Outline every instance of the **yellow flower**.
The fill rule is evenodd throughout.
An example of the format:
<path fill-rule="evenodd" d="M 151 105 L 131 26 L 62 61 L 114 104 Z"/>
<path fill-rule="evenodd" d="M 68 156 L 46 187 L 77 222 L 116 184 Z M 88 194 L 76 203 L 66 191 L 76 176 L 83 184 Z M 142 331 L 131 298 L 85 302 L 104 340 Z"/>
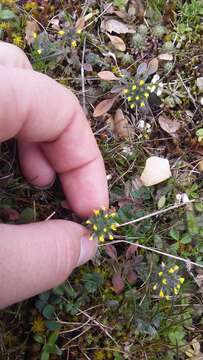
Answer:
<path fill-rule="evenodd" d="M 109 227 L 114 231 L 116 231 L 117 227 L 116 224 L 113 224 Z"/>
<path fill-rule="evenodd" d="M 160 276 L 164 275 L 163 274 L 163 272 L 161 271 L 157 274 Z"/>
<path fill-rule="evenodd" d="M 104 242 L 104 236 L 102 235 L 99 236 L 99 241 L 102 242 Z"/>
<path fill-rule="evenodd" d="M 115 211 L 114 213 L 113 211 L 110 215 L 111 217 L 115 217 L 116 215 Z"/>
<path fill-rule="evenodd" d="M 33 38 L 36 39 L 37 37 L 37 33 L 35 32 L 33 32 Z"/>
<path fill-rule="evenodd" d="M 103 231 L 105 233 L 107 233 L 107 228 L 104 228 Z"/>
<path fill-rule="evenodd" d="M 135 104 L 131 104 L 130 107 L 131 109 L 135 108 Z"/>
<path fill-rule="evenodd" d="M 164 293 L 162 289 L 161 289 L 159 293 L 160 298 L 163 298 L 164 297 Z"/>
<path fill-rule="evenodd" d="M 171 267 L 168 271 L 169 275 L 170 274 L 174 273 L 174 268 Z"/>
<path fill-rule="evenodd" d="M 42 52 L 42 49 L 37 49 L 37 52 L 40 56 Z"/>
<path fill-rule="evenodd" d="M 63 30 L 59 30 L 58 33 L 59 35 L 63 36 L 65 33 L 65 31 Z"/>
<path fill-rule="evenodd" d="M 175 271 L 179 270 L 179 266 L 177 265 L 174 266 L 174 271 Z"/>
<path fill-rule="evenodd" d="M 182 277 L 180 277 L 179 281 L 182 285 L 184 283 L 185 279 Z"/>
<path fill-rule="evenodd" d="M 170 300 L 170 296 L 168 295 L 165 296 L 165 297 L 168 302 Z"/>
<path fill-rule="evenodd" d="M 157 285 L 156 283 L 153 287 L 153 290 L 156 290 L 157 289 Z"/>
<path fill-rule="evenodd" d="M 139 81 L 140 86 L 143 86 L 145 82 L 143 81 L 145 80 L 140 80 L 140 83 Z"/>
<path fill-rule="evenodd" d="M 145 92 L 144 94 L 145 98 L 148 98 L 149 97 L 149 93 Z"/>
<path fill-rule="evenodd" d="M 164 278 L 162 281 L 162 282 L 165 286 L 167 284 L 167 280 Z"/>
<path fill-rule="evenodd" d="M 135 86 L 134 84 L 132 87 L 132 90 L 136 90 L 137 88 L 136 84 Z"/>
<path fill-rule="evenodd" d="M 94 223 L 93 228 L 93 230 L 96 231 L 98 230 L 97 224 L 96 226 Z"/>
<path fill-rule="evenodd" d="M 129 95 L 127 98 L 128 101 L 131 101 L 132 99 L 131 95 L 130 97 Z"/>
<path fill-rule="evenodd" d="M 137 95 L 135 99 L 138 100 L 140 99 L 140 96 Z"/>
<path fill-rule="evenodd" d="M 95 216 L 98 216 L 100 214 L 100 210 L 98 210 L 94 209 L 93 212 Z"/>
<path fill-rule="evenodd" d="M 21 36 L 16 34 L 13 36 L 13 44 L 14 44 L 19 47 L 23 47 L 24 46 L 24 42 Z"/>
<path fill-rule="evenodd" d="M 88 220 L 84 223 L 89 224 L 91 224 L 91 222 L 92 221 Z"/>
<path fill-rule="evenodd" d="M 74 39 L 71 43 L 71 47 L 75 48 L 76 46 L 77 48 L 77 43 Z"/>
<path fill-rule="evenodd" d="M 174 290 L 174 294 L 177 295 L 178 294 L 178 290 L 175 286 Z"/>
<path fill-rule="evenodd" d="M 113 240 L 114 238 L 111 233 L 110 235 L 109 233 L 109 240 Z"/>
<path fill-rule="evenodd" d="M 43 333 L 45 330 L 45 325 L 43 320 L 39 315 L 37 318 L 36 316 L 36 320 L 35 318 L 32 324 L 32 331 L 35 333 Z"/>
<path fill-rule="evenodd" d="M 141 107 L 144 107 L 145 105 L 144 101 L 143 103 L 142 101 L 140 104 Z"/>
<path fill-rule="evenodd" d="M 126 88 L 123 90 L 124 94 L 126 94 L 130 91 Z"/>

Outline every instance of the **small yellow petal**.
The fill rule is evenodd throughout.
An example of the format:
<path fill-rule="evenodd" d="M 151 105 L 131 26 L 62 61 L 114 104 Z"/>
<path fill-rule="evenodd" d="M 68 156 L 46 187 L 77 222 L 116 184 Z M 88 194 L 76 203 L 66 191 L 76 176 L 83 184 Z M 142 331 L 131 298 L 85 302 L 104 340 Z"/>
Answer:
<path fill-rule="evenodd" d="M 82 33 L 82 29 L 79 29 L 79 31 L 78 29 L 76 33 L 80 35 Z"/>
<path fill-rule="evenodd" d="M 94 223 L 93 228 L 93 230 L 96 231 L 98 230 L 97 224 L 96 226 Z"/>
<path fill-rule="evenodd" d="M 130 97 L 129 95 L 127 98 L 128 101 L 131 101 L 132 99 L 131 95 Z"/>
<path fill-rule="evenodd" d="M 139 85 L 140 83 L 140 86 L 144 85 L 145 81 L 144 83 L 144 80 L 140 80 Z"/>
<path fill-rule="evenodd" d="M 109 218 L 109 214 L 105 214 L 104 218 L 106 219 Z"/>
<path fill-rule="evenodd" d="M 37 37 L 37 33 L 35 32 L 33 32 L 33 38 L 36 39 Z"/>
<path fill-rule="evenodd" d="M 59 35 L 63 36 L 65 34 L 64 30 L 59 30 L 58 33 Z"/>
<path fill-rule="evenodd" d="M 127 94 L 129 91 L 127 88 L 123 90 L 124 94 Z"/>
<path fill-rule="evenodd" d="M 143 103 L 142 101 L 140 104 L 141 107 L 144 107 L 145 105 L 144 101 Z"/>
<path fill-rule="evenodd" d="M 77 45 L 77 42 L 76 41 L 72 41 L 71 44 L 71 45 L 74 49 Z"/>
<path fill-rule="evenodd" d="M 168 271 L 169 275 L 170 274 L 174 273 L 174 268 L 170 268 Z"/>
<path fill-rule="evenodd" d="M 112 212 L 110 215 L 111 217 L 115 217 L 116 216 L 116 212 Z"/>
<path fill-rule="evenodd" d="M 145 98 L 148 98 L 149 97 L 149 93 L 145 92 L 144 94 Z"/>
<path fill-rule="evenodd" d="M 177 295 L 178 294 L 178 290 L 175 286 L 174 290 L 174 294 Z"/>
<path fill-rule="evenodd" d="M 110 235 L 109 233 L 109 240 L 113 240 L 114 238 L 111 233 Z"/>
<path fill-rule="evenodd" d="M 84 223 L 89 224 L 91 224 L 91 222 L 92 221 L 88 220 Z"/>
<path fill-rule="evenodd" d="M 131 104 L 130 107 L 131 109 L 135 108 L 135 104 Z"/>
<path fill-rule="evenodd" d="M 174 266 L 174 271 L 175 271 L 179 270 L 179 266 L 177 265 Z"/>
<path fill-rule="evenodd" d="M 95 210 L 94 208 L 93 212 L 95 216 L 98 216 L 100 214 L 100 210 Z"/>
<path fill-rule="evenodd" d="M 180 277 L 179 281 L 182 285 L 184 283 L 185 279 L 182 277 Z"/>
<path fill-rule="evenodd" d="M 134 84 L 132 87 L 132 90 L 136 90 L 137 88 L 136 84 L 135 86 Z"/>
<path fill-rule="evenodd" d="M 179 291 L 180 289 L 180 284 L 177 284 L 176 287 Z"/>
<path fill-rule="evenodd" d="M 109 227 L 114 231 L 118 230 L 117 229 L 117 225 L 115 224 L 113 224 Z"/>
<path fill-rule="evenodd" d="M 136 96 L 136 98 L 134 99 L 139 100 L 140 98 L 140 96 Z"/>
<path fill-rule="evenodd" d="M 104 228 L 103 231 L 105 233 L 107 233 L 107 228 Z"/>
<path fill-rule="evenodd" d="M 170 300 L 170 296 L 168 295 L 165 296 L 165 297 L 168 302 Z"/>
<path fill-rule="evenodd" d="M 156 290 L 157 289 L 157 285 L 156 283 L 153 287 L 153 290 Z"/>
<path fill-rule="evenodd" d="M 164 293 L 163 290 L 160 290 L 159 294 L 160 298 L 163 298 L 164 297 Z"/>
<path fill-rule="evenodd" d="M 164 275 L 163 274 L 163 272 L 161 271 L 157 274 L 160 276 Z"/>
<path fill-rule="evenodd" d="M 167 284 L 167 280 L 164 278 L 162 281 L 162 282 L 165 286 Z"/>
<path fill-rule="evenodd" d="M 42 49 L 38 49 L 37 52 L 39 55 L 42 53 Z"/>
<path fill-rule="evenodd" d="M 104 236 L 102 235 L 99 236 L 99 241 L 102 242 L 104 242 Z"/>

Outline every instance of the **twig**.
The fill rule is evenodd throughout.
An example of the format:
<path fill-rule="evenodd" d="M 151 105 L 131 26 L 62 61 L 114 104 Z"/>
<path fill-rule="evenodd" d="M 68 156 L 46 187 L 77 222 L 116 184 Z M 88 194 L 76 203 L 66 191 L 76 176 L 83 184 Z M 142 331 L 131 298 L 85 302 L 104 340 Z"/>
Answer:
<path fill-rule="evenodd" d="M 95 22 L 97 22 L 97 20 L 105 14 L 112 5 L 113 3 L 111 2 L 103 11 L 102 13 L 101 13 L 93 20 L 81 29 L 82 32 L 84 30 Z"/>
<path fill-rule="evenodd" d="M 145 215 L 146 216 L 140 217 L 138 218 L 125 223 L 119 224 L 118 227 L 121 227 L 132 224 L 148 219 L 155 216 L 160 215 L 169 211 L 182 207 L 194 202 L 197 202 L 197 199 L 195 199 L 184 203 L 178 204 L 173 205 L 167 208 L 159 210 L 153 213 Z M 203 199 L 199 199 L 200 202 Z"/>
<path fill-rule="evenodd" d="M 82 88 L 83 104 L 83 110 L 86 115 L 86 107 L 85 90 L 85 84 L 84 67 L 84 60 L 85 56 L 86 42 L 86 36 L 84 37 L 83 48 L 82 56 L 81 69 L 81 78 Z"/>
<path fill-rule="evenodd" d="M 178 76 L 182 83 L 182 84 L 186 91 L 189 97 L 193 103 L 193 104 L 195 108 L 196 109 L 197 109 L 196 102 L 190 91 L 185 84 L 180 74 L 181 73 L 177 73 Z"/>
<path fill-rule="evenodd" d="M 185 259 L 181 257 L 163 252 L 162 251 L 155 248 L 147 247 L 147 246 L 136 243 L 133 243 L 129 241 L 125 240 L 115 240 L 117 241 L 112 241 L 107 243 L 98 245 L 98 247 L 100 247 L 108 245 L 116 244 L 120 243 L 124 243 L 132 245 L 134 245 L 137 247 L 139 247 L 152 252 L 157 253 L 160 255 L 166 256 L 183 262 L 187 264 L 185 265 L 194 265 L 203 268 L 203 265 L 192 261 L 188 259 Z M 132 237 L 129 239 L 133 239 Z"/>

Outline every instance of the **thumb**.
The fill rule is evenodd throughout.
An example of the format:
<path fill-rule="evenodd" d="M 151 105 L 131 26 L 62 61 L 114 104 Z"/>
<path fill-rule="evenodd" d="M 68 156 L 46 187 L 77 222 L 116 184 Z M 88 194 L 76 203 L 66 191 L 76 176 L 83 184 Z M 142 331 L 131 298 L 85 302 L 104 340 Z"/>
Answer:
<path fill-rule="evenodd" d="M 74 268 L 88 261 L 94 254 L 96 250 L 96 242 L 88 239 L 89 235 L 86 229 L 77 223 L 61 220 L 54 220 L 50 221 L 26 225 L 12 225 L 0 224 L 0 231 L 1 235 L 0 242 L 0 308 L 7 306 L 27 298 L 54 287 L 64 281 Z"/>

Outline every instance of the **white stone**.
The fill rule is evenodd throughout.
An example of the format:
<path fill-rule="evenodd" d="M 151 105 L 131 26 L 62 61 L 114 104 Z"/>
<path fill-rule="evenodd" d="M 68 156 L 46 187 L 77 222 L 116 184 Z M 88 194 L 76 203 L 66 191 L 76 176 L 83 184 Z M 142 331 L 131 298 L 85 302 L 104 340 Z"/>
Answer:
<path fill-rule="evenodd" d="M 147 159 L 145 167 L 141 175 L 141 179 L 142 183 L 146 186 L 152 186 L 160 183 L 166 180 L 172 176 L 170 168 L 169 161 L 166 159 L 155 156 L 152 156 Z"/>

